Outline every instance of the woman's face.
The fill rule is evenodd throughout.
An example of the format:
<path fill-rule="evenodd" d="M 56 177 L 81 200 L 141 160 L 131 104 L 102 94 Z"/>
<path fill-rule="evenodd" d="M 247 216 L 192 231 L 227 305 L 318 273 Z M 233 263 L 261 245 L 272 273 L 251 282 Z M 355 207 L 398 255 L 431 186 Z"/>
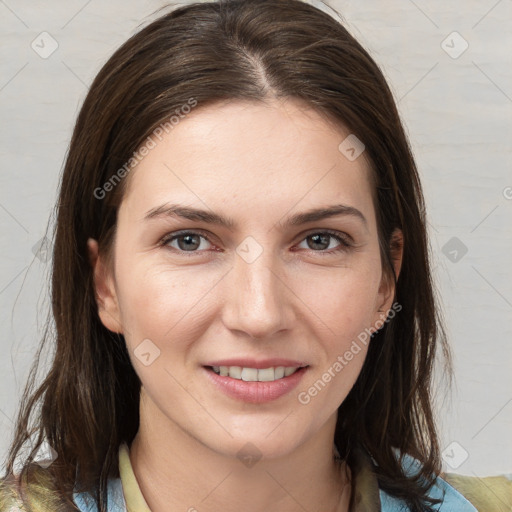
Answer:
<path fill-rule="evenodd" d="M 143 385 L 144 419 L 169 432 L 177 428 L 217 452 L 234 455 L 249 441 L 266 457 L 285 455 L 321 432 L 333 434 L 337 410 L 356 381 L 366 357 L 369 331 L 385 317 L 393 298 L 393 289 L 383 277 L 367 162 L 364 151 L 357 159 L 338 148 L 348 134 L 296 101 L 267 104 L 233 102 L 195 109 L 157 143 L 131 172 L 129 187 L 119 210 L 112 273 L 94 256 L 97 246 L 91 238 L 89 246 L 96 265 L 95 277 L 102 323 L 110 330 L 124 334 L 132 363 Z M 309 214 L 337 207 L 338 215 Z"/>

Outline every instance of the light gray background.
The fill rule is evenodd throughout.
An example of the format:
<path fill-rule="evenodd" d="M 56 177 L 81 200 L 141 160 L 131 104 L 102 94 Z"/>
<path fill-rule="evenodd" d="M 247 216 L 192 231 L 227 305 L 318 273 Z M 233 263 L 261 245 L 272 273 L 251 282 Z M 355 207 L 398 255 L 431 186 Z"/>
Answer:
<path fill-rule="evenodd" d="M 369 51 L 383 69 L 394 93 L 420 169 L 427 199 L 434 268 L 442 297 L 455 362 L 456 382 L 452 398 L 437 402 L 446 470 L 469 475 L 489 475 L 512 472 L 512 279 L 511 264 L 512 244 L 512 125 L 512 0 L 432 1 L 392 0 L 334 1 L 330 3 L 345 17 L 348 29 Z M 1 225 L 0 282 L 1 325 L 0 398 L 0 457 L 6 452 L 20 395 L 39 340 L 48 305 L 49 261 L 34 249 L 43 236 L 56 195 L 58 179 L 77 112 L 92 79 L 112 52 L 165 4 L 158 0 L 69 1 L 0 0 L 0 127 L 0 221 Z M 31 46 L 43 54 L 58 44 L 53 54 L 40 56 Z"/>

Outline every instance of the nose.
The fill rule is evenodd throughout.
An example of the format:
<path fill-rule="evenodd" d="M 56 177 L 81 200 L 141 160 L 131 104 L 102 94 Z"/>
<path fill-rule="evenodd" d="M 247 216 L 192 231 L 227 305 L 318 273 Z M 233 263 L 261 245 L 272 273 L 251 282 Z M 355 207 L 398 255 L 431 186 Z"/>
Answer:
<path fill-rule="evenodd" d="M 256 260 L 249 263 L 237 254 L 234 261 L 234 266 L 227 277 L 223 317 L 225 326 L 231 330 L 242 332 L 252 338 L 267 339 L 292 326 L 294 319 L 292 304 L 290 298 L 293 294 L 288 285 L 278 261 L 264 251 Z"/>

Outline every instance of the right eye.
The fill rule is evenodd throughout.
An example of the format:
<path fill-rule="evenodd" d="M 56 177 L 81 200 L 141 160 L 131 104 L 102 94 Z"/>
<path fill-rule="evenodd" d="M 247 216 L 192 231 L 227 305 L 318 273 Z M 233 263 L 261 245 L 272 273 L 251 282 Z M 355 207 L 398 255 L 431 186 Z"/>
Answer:
<path fill-rule="evenodd" d="M 201 245 L 201 239 L 205 240 L 210 244 L 208 237 L 201 233 L 192 231 L 183 231 L 177 233 L 175 232 L 167 234 L 160 240 L 160 245 L 169 247 L 178 252 L 187 252 L 191 253 L 198 252 L 203 252 L 197 250 Z M 176 241 L 177 247 L 170 244 Z"/>

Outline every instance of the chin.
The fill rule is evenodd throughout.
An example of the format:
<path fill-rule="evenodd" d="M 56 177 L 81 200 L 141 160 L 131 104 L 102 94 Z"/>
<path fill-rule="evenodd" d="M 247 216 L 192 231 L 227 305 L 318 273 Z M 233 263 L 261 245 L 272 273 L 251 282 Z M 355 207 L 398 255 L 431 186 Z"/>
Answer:
<path fill-rule="evenodd" d="M 251 428 L 241 429 L 237 432 L 230 431 L 234 437 L 224 435 L 217 439 L 203 439 L 201 442 L 214 451 L 225 456 L 239 459 L 243 462 L 245 460 L 276 459 L 287 456 L 296 449 L 301 442 L 304 434 L 274 427 L 274 431 L 270 428 L 262 428 L 261 425 Z"/>

